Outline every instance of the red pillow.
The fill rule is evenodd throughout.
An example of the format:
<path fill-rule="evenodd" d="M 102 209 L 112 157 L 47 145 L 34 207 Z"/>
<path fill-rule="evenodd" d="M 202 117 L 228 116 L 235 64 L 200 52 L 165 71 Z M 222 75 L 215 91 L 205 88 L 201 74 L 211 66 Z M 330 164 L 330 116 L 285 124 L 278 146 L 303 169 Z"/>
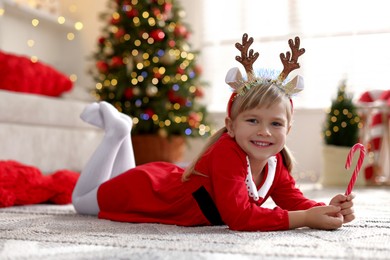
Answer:
<path fill-rule="evenodd" d="M 19 92 L 39 94 L 49 96 L 59 96 L 64 92 L 71 90 L 73 86 L 72 81 L 65 75 L 48 65 L 44 64 L 41 62 L 32 62 L 28 57 L 7 53 L 0 51 L 0 89 L 1 89 Z"/>

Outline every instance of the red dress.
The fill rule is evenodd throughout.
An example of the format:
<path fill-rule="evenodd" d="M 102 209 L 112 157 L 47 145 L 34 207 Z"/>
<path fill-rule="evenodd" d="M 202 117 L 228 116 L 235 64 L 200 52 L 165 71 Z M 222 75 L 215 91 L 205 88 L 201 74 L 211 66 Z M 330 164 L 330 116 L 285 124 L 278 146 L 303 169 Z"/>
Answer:
<path fill-rule="evenodd" d="M 195 166 L 195 170 L 206 176 L 192 174 L 189 181 L 182 182 L 181 178 L 184 170 L 173 164 L 162 162 L 155 162 L 138 166 L 102 184 L 98 189 L 99 218 L 108 219 L 116 221 L 144 223 L 149 222 L 187 226 L 211 225 L 226 224 L 230 229 L 252 231 L 285 230 L 289 228 L 288 211 L 305 209 L 324 204 L 315 202 L 304 197 L 301 191 L 295 187 L 295 182 L 283 163 L 282 155 L 278 154 L 273 158 L 276 162 L 272 181 L 263 199 L 258 200 L 248 193 L 248 186 L 245 182 L 248 174 L 247 156 L 234 140 L 224 133 L 219 140 L 209 148 Z M 259 206 L 270 196 L 278 206 L 273 209 L 264 208 Z M 269 173 L 270 164 L 267 165 L 266 180 Z M 258 189 L 265 185 L 264 180 Z"/>

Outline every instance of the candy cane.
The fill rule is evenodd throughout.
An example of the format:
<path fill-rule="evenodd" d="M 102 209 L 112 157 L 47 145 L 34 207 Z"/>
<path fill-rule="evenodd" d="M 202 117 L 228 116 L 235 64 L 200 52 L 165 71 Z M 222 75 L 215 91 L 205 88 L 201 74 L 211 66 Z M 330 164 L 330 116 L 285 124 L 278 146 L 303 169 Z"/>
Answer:
<path fill-rule="evenodd" d="M 360 143 L 356 143 L 351 149 L 348 155 L 347 160 L 345 166 L 346 169 L 349 169 L 351 165 L 353 155 L 357 149 L 360 149 L 360 155 L 357 164 L 355 168 L 352 176 L 348 185 L 345 195 L 349 195 L 350 194 L 357 179 L 358 175 L 363 163 L 366 152 L 365 147 Z"/>
<path fill-rule="evenodd" d="M 361 118 L 364 122 L 368 128 L 367 135 L 362 138 L 367 139 L 362 141 L 367 141 L 367 147 L 368 151 L 373 157 L 373 162 L 367 164 L 364 170 L 365 172 L 365 179 L 371 182 L 375 182 L 376 173 L 374 169 L 379 160 L 380 156 L 381 149 L 383 145 L 383 137 L 385 133 L 385 126 L 383 120 L 385 115 L 383 109 L 379 109 L 380 106 L 387 104 L 387 106 L 390 106 L 390 90 L 372 90 L 363 93 L 359 99 L 359 103 L 364 106 L 366 105 L 376 107 L 361 111 Z M 366 120 L 363 119 L 366 117 Z"/>

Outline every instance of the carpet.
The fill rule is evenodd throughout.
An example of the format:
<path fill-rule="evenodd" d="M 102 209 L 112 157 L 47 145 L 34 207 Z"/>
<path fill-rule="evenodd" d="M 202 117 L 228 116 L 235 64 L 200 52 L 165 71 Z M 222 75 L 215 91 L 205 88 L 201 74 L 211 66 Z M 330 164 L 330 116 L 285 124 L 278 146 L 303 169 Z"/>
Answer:
<path fill-rule="evenodd" d="M 4 208 L 0 209 L 0 259 L 163 259 L 275 259 L 310 259 L 314 258 L 331 259 L 390 259 L 390 187 L 385 188 L 362 188 L 356 189 L 355 207 L 357 219 L 335 231 L 324 231 L 305 228 L 287 231 L 267 232 L 245 232 L 231 231 L 225 226 L 203 227 L 181 227 L 172 225 L 119 223 L 76 214 L 72 205 L 35 205 Z M 305 195 L 316 200 L 328 202 L 333 195 L 344 191 L 336 189 L 317 189 L 304 191 Z M 266 206 L 273 207 L 272 202 L 268 202 Z"/>

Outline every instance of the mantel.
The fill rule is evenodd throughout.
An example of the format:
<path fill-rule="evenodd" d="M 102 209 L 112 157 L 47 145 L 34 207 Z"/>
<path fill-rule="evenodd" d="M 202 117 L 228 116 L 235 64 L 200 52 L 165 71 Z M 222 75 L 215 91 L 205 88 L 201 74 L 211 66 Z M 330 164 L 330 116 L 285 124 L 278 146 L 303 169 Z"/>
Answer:
<path fill-rule="evenodd" d="M 37 19 L 41 22 L 56 27 L 56 29 L 61 29 L 69 31 L 75 32 L 74 23 L 70 21 L 66 20 L 65 23 L 61 24 L 58 21 L 58 16 L 43 11 L 19 4 L 14 1 L 10 0 L 0 0 L 0 9 L 3 9 L 3 15 L 11 15 L 19 18 L 20 19 L 29 19 L 27 20 Z M 1 18 L 1 12 L 0 14 L 0 20 Z"/>

